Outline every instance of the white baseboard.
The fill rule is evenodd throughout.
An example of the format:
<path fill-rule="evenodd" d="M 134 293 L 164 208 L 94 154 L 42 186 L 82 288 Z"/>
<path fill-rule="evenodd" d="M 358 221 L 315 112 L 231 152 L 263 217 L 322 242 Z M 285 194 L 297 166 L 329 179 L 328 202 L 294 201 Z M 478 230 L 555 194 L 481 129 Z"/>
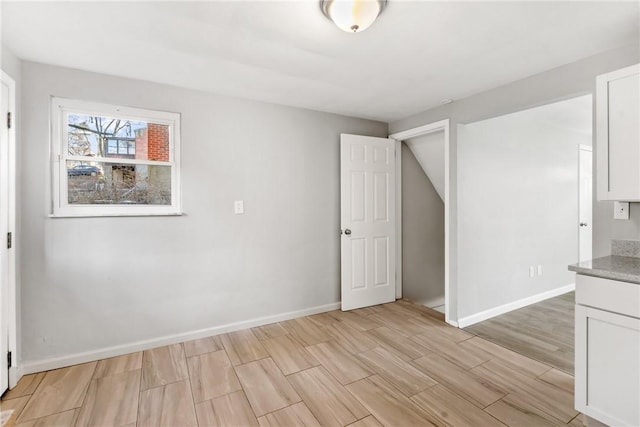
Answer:
<path fill-rule="evenodd" d="M 575 290 L 575 284 L 571 284 L 528 297 L 493 308 L 465 317 L 458 319 L 458 325 L 461 329 L 480 322 L 508 312 L 557 296 L 570 292 Z"/>
<path fill-rule="evenodd" d="M 341 306 L 341 302 L 337 302 L 320 306 L 268 316 L 208 328 L 141 341 L 80 353 L 41 360 L 23 362 L 17 370 L 20 376 L 98 360 L 150 349 L 162 346 L 180 343 L 186 341 L 259 326 L 339 309 Z"/>

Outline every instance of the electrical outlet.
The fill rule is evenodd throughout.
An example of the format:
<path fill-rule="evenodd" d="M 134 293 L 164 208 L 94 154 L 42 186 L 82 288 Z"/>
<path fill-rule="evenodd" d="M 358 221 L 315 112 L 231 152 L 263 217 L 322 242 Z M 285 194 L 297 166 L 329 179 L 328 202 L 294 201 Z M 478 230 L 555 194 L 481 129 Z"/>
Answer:
<path fill-rule="evenodd" d="M 542 265 L 538 265 L 537 268 L 537 274 L 538 276 L 542 276 Z"/>
<path fill-rule="evenodd" d="M 614 219 L 628 220 L 629 218 L 629 202 L 623 202 L 615 201 L 614 204 Z"/>
<path fill-rule="evenodd" d="M 244 212 L 244 207 L 243 200 L 238 200 L 234 201 L 234 213 L 237 214 L 243 214 Z"/>
<path fill-rule="evenodd" d="M 531 277 L 531 278 L 535 276 L 535 271 L 534 266 L 530 266 L 529 269 L 529 277 Z"/>

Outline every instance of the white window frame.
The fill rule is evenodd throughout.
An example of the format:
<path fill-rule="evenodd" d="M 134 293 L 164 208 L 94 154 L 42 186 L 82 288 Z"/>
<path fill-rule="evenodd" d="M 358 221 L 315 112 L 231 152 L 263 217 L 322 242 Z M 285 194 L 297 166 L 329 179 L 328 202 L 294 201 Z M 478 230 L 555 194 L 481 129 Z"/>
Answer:
<path fill-rule="evenodd" d="M 177 215 L 181 215 L 180 156 L 180 114 L 169 112 L 120 106 L 56 97 L 52 97 L 51 106 L 51 147 L 52 191 L 52 217 L 122 216 Z M 171 166 L 171 205 L 138 205 L 68 204 L 68 184 L 67 161 L 87 161 L 125 164 Z M 68 151 L 68 127 L 66 122 L 68 113 L 87 114 L 97 116 L 115 117 L 130 120 L 150 122 L 169 126 L 169 162 L 161 161 L 102 157 L 71 156 Z"/>

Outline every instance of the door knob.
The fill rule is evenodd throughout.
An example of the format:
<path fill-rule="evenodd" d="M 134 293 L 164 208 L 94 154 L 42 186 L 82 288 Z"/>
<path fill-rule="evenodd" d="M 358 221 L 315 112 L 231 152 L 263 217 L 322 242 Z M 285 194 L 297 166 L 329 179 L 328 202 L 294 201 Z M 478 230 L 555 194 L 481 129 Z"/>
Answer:
<path fill-rule="evenodd" d="M 351 235 L 351 230 L 349 229 L 345 229 L 344 233 L 347 235 Z"/>
<path fill-rule="evenodd" d="M 580 227 L 586 227 L 588 224 L 585 222 L 580 222 Z"/>

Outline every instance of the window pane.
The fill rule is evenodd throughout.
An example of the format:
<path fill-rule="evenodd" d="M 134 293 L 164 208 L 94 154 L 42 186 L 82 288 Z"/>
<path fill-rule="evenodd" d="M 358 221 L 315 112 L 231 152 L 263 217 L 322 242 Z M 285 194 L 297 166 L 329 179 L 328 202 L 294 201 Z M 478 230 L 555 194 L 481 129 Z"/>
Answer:
<path fill-rule="evenodd" d="M 144 160 L 169 161 L 169 142 L 170 128 L 166 125 L 109 117 L 71 113 L 67 115 L 68 147 L 69 155 L 81 156 L 136 159 Z"/>
<path fill-rule="evenodd" d="M 171 166 L 145 165 L 137 165 L 99 162 L 81 162 L 67 161 L 68 191 L 68 204 L 98 204 L 155 205 L 171 205 Z"/>

